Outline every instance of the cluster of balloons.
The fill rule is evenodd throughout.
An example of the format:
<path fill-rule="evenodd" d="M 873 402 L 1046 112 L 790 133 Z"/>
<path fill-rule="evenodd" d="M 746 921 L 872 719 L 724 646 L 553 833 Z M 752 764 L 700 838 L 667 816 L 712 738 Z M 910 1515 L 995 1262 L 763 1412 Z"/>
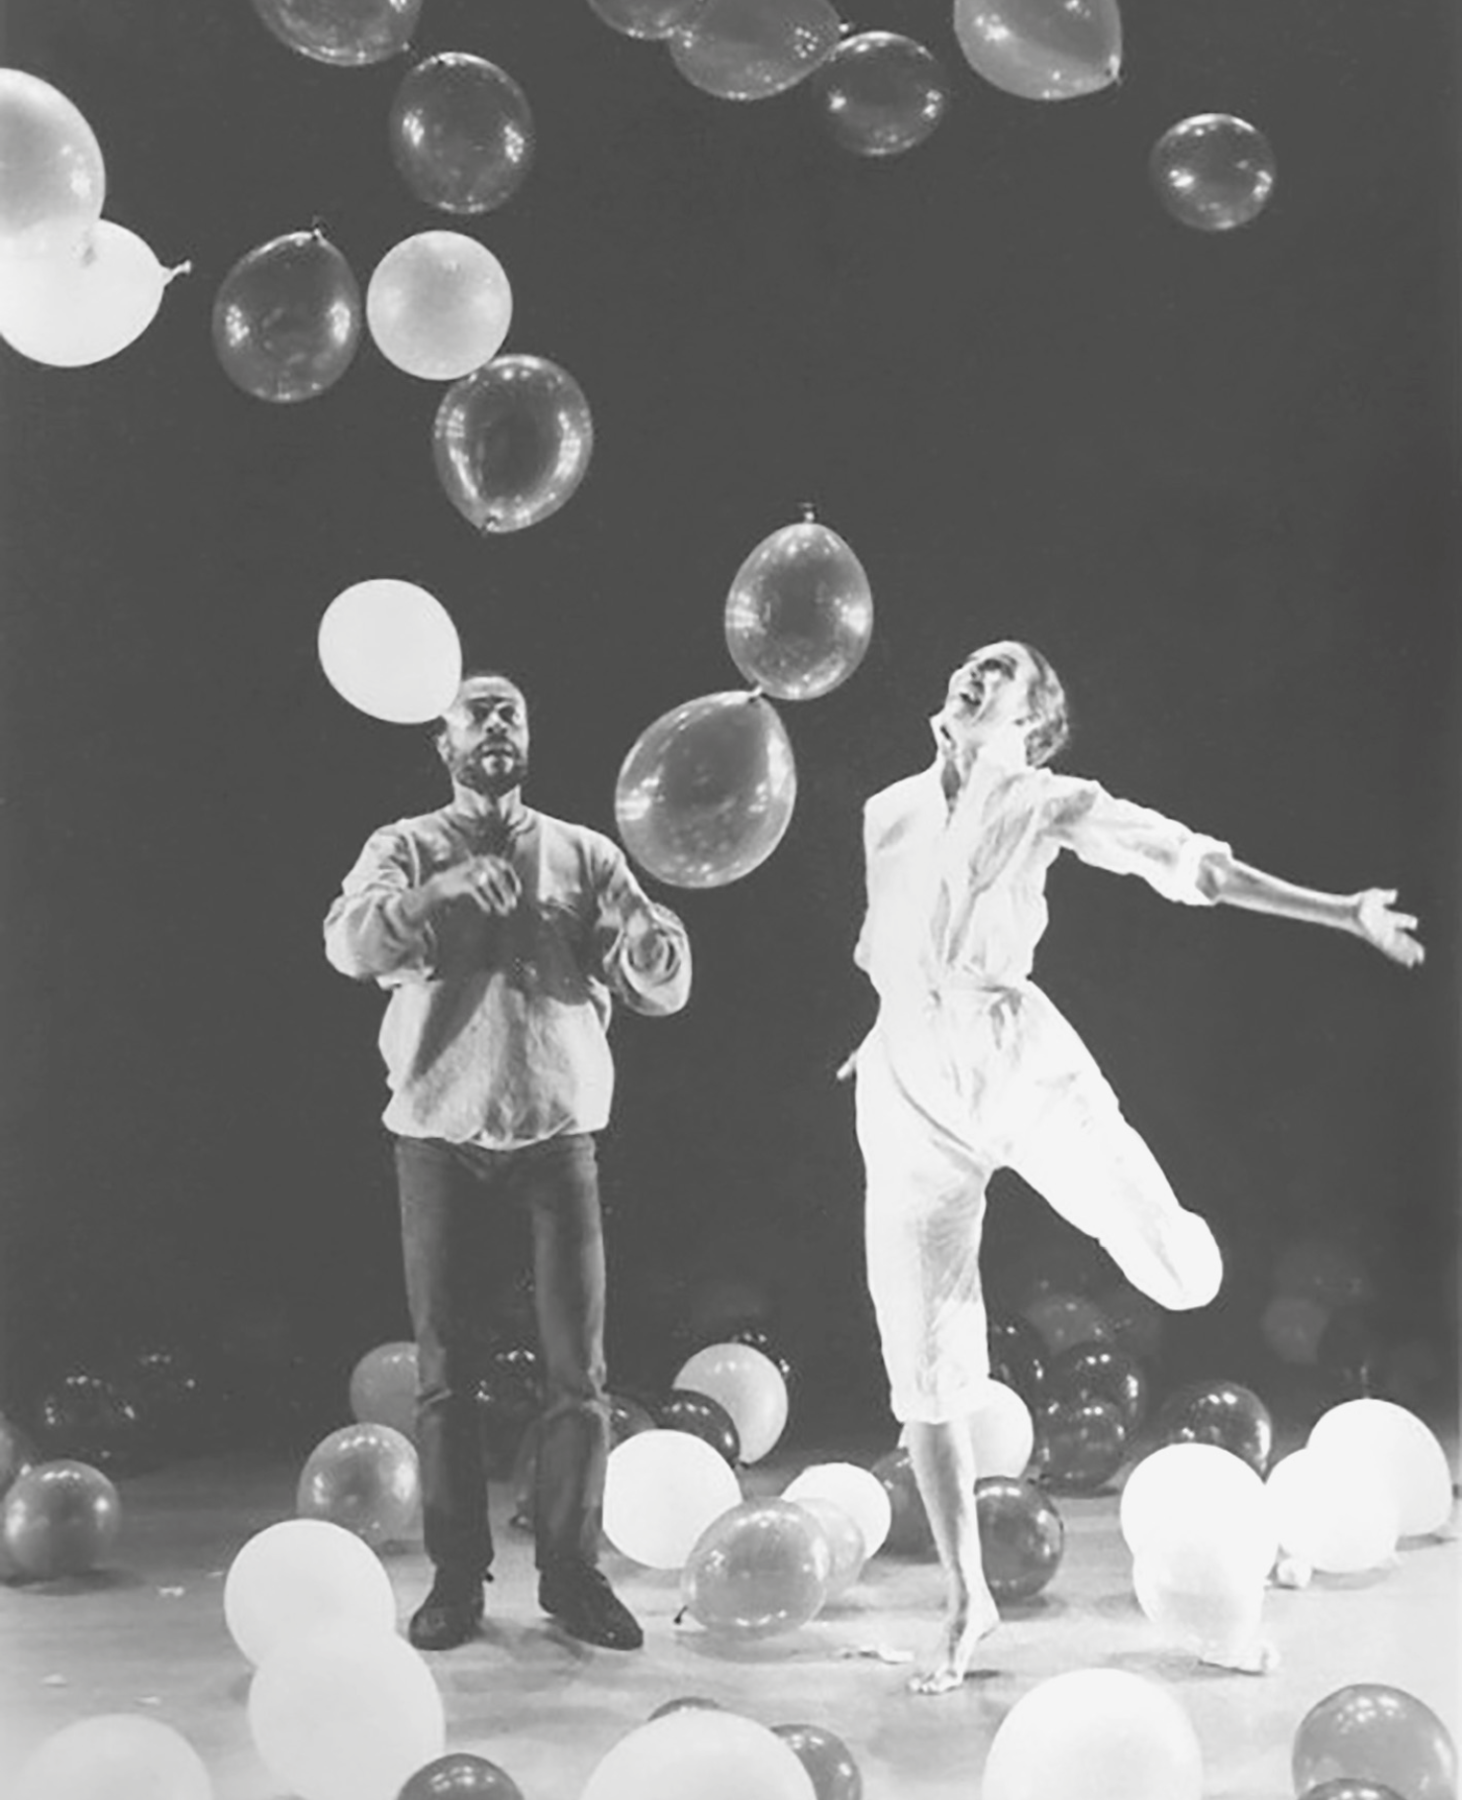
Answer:
<path fill-rule="evenodd" d="M 112 357 L 141 336 L 156 315 L 169 282 L 189 265 L 165 269 L 145 241 L 127 228 L 101 216 L 106 196 L 106 166 L 94 130 L 79 109 L 53 85 L 23 70 L 0 68 L 0 336 L 24 356 L 48 366 L 80 367 Z"/>
<path fill-rule="evenodd" d="M 615 791 L 615 816 L 627 850 L 648 872 L 671 884 L 693 888 L 721 887 L 750 873 L 771 856 L 790 824 L 798 787 L 791 742 L 768 696 L 799 701 L 826 694 L 846 680 L 860 664 L 872 633 L 872 591 L 858 557 L 838 534 L 808 516 L 769 535 L 745 559 L 731 585 L 724 608 L 724 630 L 731 657 L 753 690 L 722 692 L 684 703 L 655 721 L 636 741 L 621 765 Z"/>

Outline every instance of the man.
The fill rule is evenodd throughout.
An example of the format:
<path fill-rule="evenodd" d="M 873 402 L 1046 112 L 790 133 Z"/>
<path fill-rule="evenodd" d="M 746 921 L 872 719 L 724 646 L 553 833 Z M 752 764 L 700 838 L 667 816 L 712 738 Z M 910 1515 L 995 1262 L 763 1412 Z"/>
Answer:
<path fill-rule="evenodd" d="M 892 1396 L 948 1581 L 948 1609 L 933 1659 L 912 1678 L 915 1691 L 940 1693 L 962 1682 L 978 1642 L 999 1620 L 981 1566 L 969 1419 L 988 1377 L 987 1325 L 978 1262 L 987 1180 L 998 1166 L 1014 1168 L 1070 1222 L 1099 1240 L 1135 1285 L 1170 1309 L 1205 1306 L 1221 1285 L 1221 1255 L 1205 1222 L 1182 1208 L 1079 1037 L 1029 978 L 1034 949 L 1046 926 L 1045 873 L 1062 849 L 1099 868 L 1141 876 L 1167 899 L 1196 905 L 1223 903 L 1348 930 L 1408 967 L 1423 960 L 1413 918 L 1393 912 L 1394 891 L 1333 895 L 1293 886 L 1234 860 L 1227 846 L 1044 765 L 1068 734 L 1064 693 L 1048 661 L 1025 643 L 999 642 L 973 653 L 952 674 L 942 708 L 932 721 L 938 751 L 933 766 L 874 795 L 864 809 L 868 912 L 855 955 L 880 999 L 875 1027 L 855 1055 L 857 1131 L 865 1163 L 867 1269 Z"/>
<path fill-rule="evenodd" d="M 605 1648 L 638 1648 L 643 1633 L 596 1566 L 609 1431 L 604 1382 L 604 1253 L 593 1135 L 608 1123 L 614 1074 L 606 1033 L 614 996 L 640 1014 L 669 1015 L 687 1003 L 691 976 L 690 944 L 678 918 L 646 898 L 617 846 L 605 836 L 529 809 L 521 797 L 529 760 L 529 709 L 520 688 L 499 673 L 468 675 L 437 730 L 436 746 L 452 780 L 452 802 L 438 811 L 382 828 L 371 836 L 325 919 L 326 956 L 346 976 L 374 980 L 391 993 L 379 1038 L 392 1096 L 383 1118 L 395 1138 L 407 1294 L 418 1351 L 417 1439 L 422 1477 L 425 1546 L 436 1576 L 408 1631 L 420 1649 L 449 1649 L 477 1634 L 493 1552 L 474 1390 L 474 1319 L 488 1285 L 493 1220 L 507 1207 L 527 1210 L 533 1230 L 535 1301 L 546 1386 L 534 1514 L 540 1605 L 574 1636 Z"/>

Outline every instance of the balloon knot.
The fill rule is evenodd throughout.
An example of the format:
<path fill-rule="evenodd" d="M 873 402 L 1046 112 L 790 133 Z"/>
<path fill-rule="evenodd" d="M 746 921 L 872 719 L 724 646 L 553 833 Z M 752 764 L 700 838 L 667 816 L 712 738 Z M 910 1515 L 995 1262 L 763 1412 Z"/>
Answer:
<path fill-rule="evenodd" d="M 190 274 L 193 270 L 193 265 L 190 259 L 184 261 L 166 270 L 164 278 L 165 285 L 170 283 L 180 275 Z"/>
<path fill-rule="evenodd" d="M 755 702 L 765 698 L 765 690 L 759 685 L 755 685 L 748 693 L 747 697 L 750 702 Z"/>
<path fill-rule="evenodd" d="M 816 514 L 815 504 L 809 501 L 800 502 L 800 508 L 804 522 L 815 522 Z"/>

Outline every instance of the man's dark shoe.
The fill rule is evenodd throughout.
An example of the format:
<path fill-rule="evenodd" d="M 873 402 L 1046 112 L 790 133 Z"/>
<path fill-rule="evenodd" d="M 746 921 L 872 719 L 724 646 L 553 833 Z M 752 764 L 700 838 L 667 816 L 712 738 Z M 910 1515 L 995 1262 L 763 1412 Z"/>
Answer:
<path fill-rule="evenodd" d="M 410 1619 L 407 1636 L 411 1644 L 420 1650 L 448 1650 L 469 1641 L 478 1634 L 484 1612 L 483 1588 L 481 1578 L 446 1575 L 439 1571 L 426 1598 Z"/>
<path fill-rule="evenodd" d="M 614 1593 L 601 1570 L 583 1561 L 568 1561 L 548 1566 L 540 1572 L 539 1601 L 544 1611 L 553 1616 L 563 1630 L 586 1642 L 609 1649 L 629 1650 L 641 1647 L 644 1641 L 641 1626 Z"/>

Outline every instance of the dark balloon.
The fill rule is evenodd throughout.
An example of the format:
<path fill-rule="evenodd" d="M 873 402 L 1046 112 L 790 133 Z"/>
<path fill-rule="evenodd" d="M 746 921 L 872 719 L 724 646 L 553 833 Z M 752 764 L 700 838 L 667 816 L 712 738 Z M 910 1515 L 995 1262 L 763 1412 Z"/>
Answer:
<path fill-rule="evenodd" d="M 423 0 L 254 0 L 255 10 L 272 33 L 292 49 L 312 59 L 336 66 L 353 67 L 381 62 L 405 50 L 422 8 Z"/>
<path fill-rule="evenodd" d="M 669 1700 L 656 1707 L 648 1716 L 651 1720 L 684 1710 L 722 1710 L 717 1702 L 704 1697 L 694 1696 L 686 1696 Z"/>
<path fill-rule="evenodd" d="M 1038 1405 L 1045 1392 L 1047 1380 L 1047 1352 L 1041 1335 L 1029 1321 L 1019 1316 L 990 1315 L 988 1326 L 988 1340 L 991 1376 L 1018 1393 L 1032 1410 Z"/>
<path fill-rule="evenodd" d="M 1113 1400 L 1095 1398 L 1075 1400 L 1049 1400 L 1036 1411 L 1034 1418 L 1036 1440 L 1032 1466 L 1041 1479 L 1057 1491 L 1086 1492 L 1104 1487 L 1121 1466 L 1128 1447 L 1121 1406 Z"/>
<path fill-rule="evenodd" d="M 660 1428 L 687 1432 L 700 1438 L 715 1448 L 733 1467 L 740 1459 L 740 1441 L 736 1425 L 727 1409 L 713 1397 L 688 1389 L 676 1388 L 657 1405 L 654 1421 Z"/>
<path fill-rule="evenodd" d="M 117 1490 L 105 1474 L 93 1466 L 70 1458 L 40 1463 L 18 1477 L 5 1497 L 0 1522 L 4 1550 L 22 1574 L 39 1580 L 85 1572 L 103 1563 L 117 1538 L 122 1516 Z"/>
<path fill-rule="evenodd" d="M 813 78 L 823 117 L 836 144 L 869 158 L 901 154 L 926 140 L 944 117 L 949 101 L 949 88 L 943 68 L 935 56 L 919 42 L 888 31 L 867 31 L 844 40 Z"/>
<path fill-rule="evenodd" d="M 335 384 L 345 373 L 356 354 L 362 331 L 362 303 L 358 282 L 342 254 L 318 231 L 290 233 L 255 248 L 234 264 L 221 285 L 213 306 L 212 329 L 216 353 L 227 375 L 246 393 L 272 403 L 292 403 L 316 397 Z"/>
<path fill-rule="evenodd" d="M 1405 1690 L 1381 1684 L 1357 1683 L 1334 1691 L 1311 1707 L 1298 1726 L 1290 1757 L 1295 1795 L 1307 1797 L 1321 1785 L 1344 1780 L 1378 1784 L 1405 1800 L 1455 1800 L 1457 1789 L 1456 1746 L 1445 1724 L 1431 1708 Z"/>
<path fill-rule="evenodd" d="M 1054 1357 L 1049 1368 L 1046 1392 L 1051 1399 L 1077 1400 L 1099 1398 L 1115 1401 L 1121 1409 L 1127 1434 L 1133 1433 L 1146 1415 L 1149 1398 L 1149 1378 L 1136 1358 L 1113 1344 L 1094 1342 L 1071 1346 Z"/>
<path fill-rule="evenodd" d="M 773 1336 L 765 1328 L 753 1325 L 741 1327 L 723 1335 L 719 1334 L 705 1339 L 696 1345 L 697 1349 L 716 1342 L 731 1342 L 744 1344 L 759 1350 L 777 1367 L 789 1392 L 793 1394 L 798 1377 L 792 1362 L 779 1348 Z"/>
<path fill-rule="evenodd" d="M 479 1428 L 489 1464 L 494 1470 L 512 1466 L 526 1431 L 542 1410 L 545 1395 L 539 1356 L 532 1346 L 513 1346 L 492 1351 L 476 1385 L 475 1396 Z"/>
<path fill-rule="evenodd" d="M 40 1396 L 33 1413 L 39 1449 L 47 1459 L 74 1459 L 101 1469 L 119 1469 L 134 1464 L 146 1450 L 141 1411 L 136 1394 L 119 1382 L 98 1373 L 78 1370 L 65 1374 Z"/>
<path fill-rule="evenodd" d="M 1024 1600 L 1033 1597 L 1049 1583 L 1059 1567 L 1064 1549 L 1064 1523 L 1052 1500 L 1030 1481 L 1002 1477 L 979 1480 L 975 1489 L 983 1567 L 990 1590 L 996 1600 Z"/>
<path fill-rule="evenodd" d="M 785 1741 L 796 1754 L 810 1777 L 816 1800 L 859 1800 L 864 1790 L 861 1773 L 846 1743 L 834 1733 L 821 1726 L 806 1724 L 786 1724 L 772 1727 L 774 1734 Z"/>
<path fill-rule="evenodd" d="M 744 101 L 763 99 L 791 88 L 811 74 L 831 55 L 839 40 L 842 21 L 828 0 L 707 0 L 670 39 L 671 56 L 679 72 L 692 84 L 715 97 Z"/>
<path fill-rule="evenodd" d="M 435 467 L 448 499 L 478 531 L 500 533 L 531 527 L 563 506 L 584 479 L 592 455 L 594 435 L 591 414 L 582 389 L 566 371 L 542 357 L 501 355 L 456 383 L 446 393 L 436 415 L 433 434 Z"/>
<path fill-rule="evenodd" d="M 1217 1445 L 1244 1459 L 1262 1477 L 1266 1472 L 1273 1452 L 1273 1422 L 1268 1408 L 1255 1392 L 1237 1383 L 1222 1380 L 1190 1383 L 1173 1393 L 1161 1407 L 1154 1425 L 1159 1444 L 1190 1442 Z"/>
<path fill-rule="evenodd" d="M 520 188 L 536 153 L 534 120 L 526 95 L 513 77 L 487 59 L 460 52 L 443 52 L 416 65 L 403 79 L 393 101 L 389 121 L 390 150 L 397 167 L 410 190 L 426 204 L 456 215 L 485 213 L 502 205 Z"/>
<path fill-rule="evenodd" d="M 643 39 L 663 39 L 671 36 L 691 23 L 706 0 L 588 0 L 592 10 L 607 24 L 627 36 Z"/>
<path fill-rule="evenodd" d="M 618 1392 L 607 1395 L 610 1415 L 610 1438 L 611 1448 L 616 1447 L 627 1438 L 655 1427 L 655 1419 L 651 1411 L 634 1399 Z"/>
<path fill-rule="evenodd" d="M 891 1523 L 882 1549 L 896 1555 L 927 1558 L 935 1554 L 935 1544 L 927 1513 L 907 1449 L 898 1448 L 873 1463 L 871 1471 L 885 1487 L 891 1506 Z"/>
<path fill-rule="evenodd" d="M 416 1771 L 399 1791 L 397 1800 L 524 1800 L 520 1788 L 506 1772 L 488 1760 L 467 1752 L 453 1752 L 436 1759 Z"/>

